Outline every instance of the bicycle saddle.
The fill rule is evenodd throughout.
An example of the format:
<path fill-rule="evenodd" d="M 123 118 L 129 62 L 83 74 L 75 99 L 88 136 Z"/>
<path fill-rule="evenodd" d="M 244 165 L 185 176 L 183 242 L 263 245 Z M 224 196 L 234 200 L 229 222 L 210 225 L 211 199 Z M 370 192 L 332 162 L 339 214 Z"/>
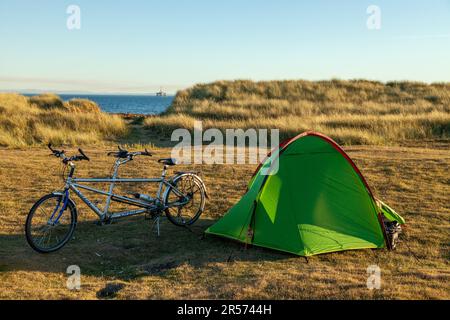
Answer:
<path fill-rule="evenodd" d="M 177 160 L 172 158 L 163 158 L 158 160 L 159 163 L 162 163 L 169 166 L 173 166 L 177 165 Z"/>

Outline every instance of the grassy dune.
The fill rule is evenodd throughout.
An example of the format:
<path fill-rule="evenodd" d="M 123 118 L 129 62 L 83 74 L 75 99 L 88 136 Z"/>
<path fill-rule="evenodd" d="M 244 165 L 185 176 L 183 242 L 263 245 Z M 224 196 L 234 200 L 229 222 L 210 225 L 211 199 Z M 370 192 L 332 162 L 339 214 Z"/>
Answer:
<path fill-rule="evenodd" d="M 79 145 L 97 143 L 101 143 L 105 140 L 111 140 L 127 132 L 125 123 L 119 116 L 109 115 L 101 112 L 99 107 L 93 102 L 81 99 L 74 99 L 64 103 L 57 95 L 47 94 L 28 98 L 18 94 L 10 94 L 0 93 L 0 146 L 7 147 L 21 147 L 51 142 L 55 144 L 75 144 Z"/>
<path fill-rule="evenodd" d="M 338 80 L 311 82 L 299 80 L 300 81 L 277 81 L 263 82 L 241 81 L 224 81 L 208 84 L 199 84 L 189 89 L 178 92 L 172 106 L 160 117 L 152 117 L 145 120 L 146 127 L 167 134 L 178 128 L 192 129 L 194 120 L 202 120 L 204 128 L 214 127 L 224 130 L 228 128 L 278 128 L 282 138 L 287 138 L 307 130 L 315 130 L 329 135 L 341 143 L 348 144 L 390 144 L 408 140 L 437 139 L 448 139 L 450 135 L 450 83 L 427 84 L 412 82 L 400 82 L 384 83 L 364 80 L 344 81 Z"/>

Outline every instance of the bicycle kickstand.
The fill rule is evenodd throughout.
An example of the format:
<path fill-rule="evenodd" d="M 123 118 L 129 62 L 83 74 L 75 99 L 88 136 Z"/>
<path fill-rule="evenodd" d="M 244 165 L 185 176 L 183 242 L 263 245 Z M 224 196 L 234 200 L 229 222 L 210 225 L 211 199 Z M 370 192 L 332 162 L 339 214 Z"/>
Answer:
<path fill-rule="evenodd" d="M 152 231 L 155 227 L 156 224 L 157 234 L 158 238 L 160 235 L 160 216 L 158 215 L 159 216 L 155 217 L 152 227 Z"/>

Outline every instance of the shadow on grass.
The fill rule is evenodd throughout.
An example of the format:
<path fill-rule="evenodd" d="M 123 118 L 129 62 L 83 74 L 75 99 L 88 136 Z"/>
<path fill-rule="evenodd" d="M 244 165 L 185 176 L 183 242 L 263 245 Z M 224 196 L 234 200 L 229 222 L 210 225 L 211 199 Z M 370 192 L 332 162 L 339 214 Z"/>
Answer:
<path fill-rule="evenodd" d="M 145 276 L 167 276 L 172 270 L 184 265 L 193 268 L 213 267 L 218 263 L 233 263 L 237 261 L 271 261 L 292 258 L 292 256 L 284 253 L 253 247 L 246 249 L 243 244 L 225 239 L 209 235 L 204 238 L 203 233 L 214 221 L 200 218 L 190 229 L 175 226 L 163 218 L 161 225 L 161 233 L 158 238 L 151 222 L 141 217 L 136 217 L 124 220 L 120 220 L 110 225 L 100 226 L 95 225 L 93 221 L 85 221 L 78 223 L 73 239 L 66 244 L 61 250 L 50 254 L 40 254 L 32 250 L 28 245 L 23 234 L 5 235 L 0 235 L 0 255 L 3 256 L 0 265 L 0 273 L 10 271 L 38 271 L 43 272 L 66 273 L 67 267 L 71 265 L 79 266 L 83 275 L 122 280 L 129 280 Z"/>

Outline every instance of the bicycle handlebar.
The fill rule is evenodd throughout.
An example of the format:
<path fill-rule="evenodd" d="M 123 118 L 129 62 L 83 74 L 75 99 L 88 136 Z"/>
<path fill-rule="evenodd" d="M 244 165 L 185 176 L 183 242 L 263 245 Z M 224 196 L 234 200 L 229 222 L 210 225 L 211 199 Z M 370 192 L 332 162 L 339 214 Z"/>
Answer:
<path fill-rule="evenodd" d="M 119 146 L 118 145 L 118 150 L 120 151 L 114 152 L 108 152 L 107 155 L 109 156 L 113 156 L 117 158 L 121 158 L 125 159 L 128 158 L 132 159 L 135 156 L 141 155 L 144 156 L 153 156 L 153 154 L 146 149 L 144 151 L 132 152 L 128 152 L 127 150 L 123 149 Z"/>
<path fill-rule="evenodd" d="M 76 155 L 71 157 L 67 157 L 64 150 L 61 150 L 53 149 L 50 142 L 48 145 L 48 147 L 52 152 L 51 156 L 52 155 L 55 156 L 58 158 L 62 158 L 64 163 L 67 163 L 71 161 L 81 161 L 83 160 L 90 161 L 90 158 L 86 156 L 82 149 L 80 147 L 78 150 L 80 154 L 81 155 Z"/>
<path fill-rule="evenodd" d="M 63 150 L 57 150 L 52 148 L 51 143 L 49 143 L 47 147 L 52 151 L 52 155 L 55 155 L 57 157 L 61 157 L 61 155 L 64 155 L 65 151 Z"/>

